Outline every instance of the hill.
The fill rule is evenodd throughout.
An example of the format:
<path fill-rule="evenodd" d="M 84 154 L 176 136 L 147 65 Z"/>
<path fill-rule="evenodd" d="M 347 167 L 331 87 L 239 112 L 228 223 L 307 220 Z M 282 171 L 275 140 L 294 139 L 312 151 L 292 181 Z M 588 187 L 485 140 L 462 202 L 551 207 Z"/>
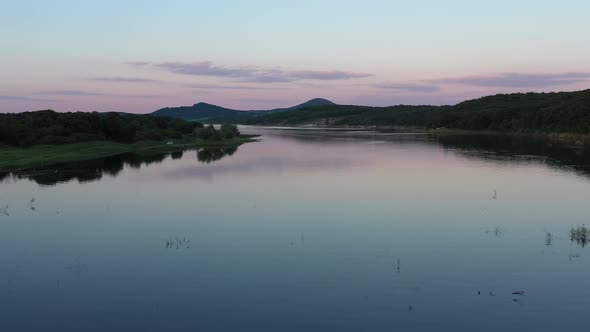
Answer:
<path fill-rule="evenodd" d="M 201 102 L 193 105 L 194 106 L 170 107 L 159 109 L 151 114 L 155 116 L 164 116 L 184 119 L 187 120 L 201 120 L 201 121 L 213 119 L 239 119 L 245 116 L 247 116 L 245 111 L 239 111 Z"/>
<path fill-rule="evenodd" d="M 280 113 L 268 114 L 255 118 L 248 119 L 245 123 L 252 124 L 275 125 L 299 125 L 308 124 L 338 126 L 411 126 L 427 128 L 437 128 L 441 127 L 472 130 L 482 130 L 518 132 L 568 133 L 590 134 L 590 90 L 573 92 L 500 94 L 467 101 L 451 106 L 412 106 L 402 105 L 386 107 L 374 107 L 347 105 L 333 105 L 316 107 L 312 109 L 305 107 Z"/>
<path fill-rule="evenodd" d="M 329 100 L 319 98 L 315 98 L 298 105 L 286 108 L 280 108 L 268 110 L 252 110 L 248 111 L 231 109 L 219 106 L 201 102 L 192 106 L 172 107 L 163 108 L 152 113 L 155 116 L 165 116 L 189 120 L 207 122 L 242 122 L 248 119 L 272 113 L 301 109 L 302 108 L 310 108 L 322 106 L 337 105 Z"/>
<path fill-rule="evenodd" d="M 270 112 L 284 111 L 295 110 L 305 108 L 309 108 L 323 106 L 330 106 L 337 105 L 334 103 L 326 99 L 320 98 L 315 98 L 306 102 L 292 107 L 286 108 L 282 108 L 278 109 L 270 110 Z"/>

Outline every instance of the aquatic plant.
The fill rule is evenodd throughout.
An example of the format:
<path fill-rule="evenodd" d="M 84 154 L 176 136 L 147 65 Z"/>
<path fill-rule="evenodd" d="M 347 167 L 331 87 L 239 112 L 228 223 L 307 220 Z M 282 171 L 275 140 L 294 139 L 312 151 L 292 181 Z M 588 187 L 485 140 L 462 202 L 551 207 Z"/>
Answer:
<path fill-rule="evenodd" d="M 570 230 L 570 239 L 571 241 L 576 243 L 582 247 L 584 247 L 590 243 L 590 229 L 584 225 L 576 227 L 575 227 Z"/>
<path fill-rule="evenodd" d="M 189 249 L 190 247 L 191 239 L 186 237 L 181 238 L 177 236 L 176 237 L 172 237 L 168 239 L 164 239 L 165 248 L 168 249 L 175 249 L 177 250 L 183 248 Z"/>
<path fill-rule="evenodd" d="M 571 260 L 579 258 L 582 256 L 578 253 L 569 253 L 568 256 L 569 261 L 573 261 Z"/>
<path fill-rule="evenodd" d="M 36 209 L 34 205 L 36 201 L 36 198 L 33 197 L 29 202 L 29 208 L 33 211 L 37 210 Z"/>
<path fill-rule="evenodd" d="M 9 206 L 7 205 L 3 206 L 5 207 L 0 208 L 0 214 L 2 214 L 6 216 L 10 216 L 10 213 L 9 215 L 8 210 Z"/>
<path fill-rule="evenodd" d="M 552 233 L 551 232 L 547 232 L 545 238 L 545 244 L 546 246 L 550 246 L 552 245 L 553 237 Z"/>
<path fill-rule="evenodd" d="M 500 227 L 496 226 L 492 229 L 486 229 L 485 232 L 487 234 L 492 234 L 496 237 L 500 237 L 504 232 L 503 231 Z"/>
<path fill-rule="evenodd" d="M 78 256 L 76 259 L 76 263 L 65 267 L 65 268 L 78 277 L 79 277 L 84 273 L 88 271 L 88 267 L 87 265 L 80 262 L 80 258 Z"/>

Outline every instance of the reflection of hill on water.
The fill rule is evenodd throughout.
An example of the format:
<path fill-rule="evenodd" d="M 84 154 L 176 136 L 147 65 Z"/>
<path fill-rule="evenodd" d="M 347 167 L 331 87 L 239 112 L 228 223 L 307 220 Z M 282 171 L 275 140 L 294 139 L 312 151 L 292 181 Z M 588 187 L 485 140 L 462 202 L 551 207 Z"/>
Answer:
<path fill-rule="evenodd" d="M 534 161 L 555 168 L 568 171 L 572 171 L 583 176 L 590 177 L 590 151 L 586 151 L 583 146 L 576 146 L 559 143 L 545 139 L 519 136 L 499 135 L 446 135 L 437 137 L 436 141 L 441 144 L 444 148 L 452 150 L 468 158 L 474 158 L 492 161 L 511 163 L 520 163 L 530 161 Z"/>
<path fill-rule="evenodd" d="M 146 154 L 140 154 L 128 153 L 94 160 L 74 162 L 55 165 L 44 168 L 31 169 L 21 173 L 0 173 L 0 181 L 12 177 L 16 179 L 29 179 L 41 185 L 50 186 L 75 180 L 81 183 L 100 180 L 104 175 L 117 176 L 126 166 L 135 169 L 161 162 L 169 156 L 174 160 L 181 159 L 184 154 L 183 150 L 170 153 Z M 233 154 L 237 151 L 236 147 L 220 149 L 203 148 L 196 150 L 197 160 L 204 163 L 211 163 Z"/>

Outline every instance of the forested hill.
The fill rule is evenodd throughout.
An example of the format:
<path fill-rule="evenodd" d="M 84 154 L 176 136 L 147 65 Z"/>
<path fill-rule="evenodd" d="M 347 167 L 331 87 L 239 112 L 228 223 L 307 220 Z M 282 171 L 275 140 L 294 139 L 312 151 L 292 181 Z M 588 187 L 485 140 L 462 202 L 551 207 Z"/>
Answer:
<path fill-rule="evenodd" d="M 234 122 L 238 121 L 243 123 L 247 119 L 267 114 L 282 112 L 292 110 L 309 107 L 313 107 L 335 105 L 334 103 L 328 100 L 320 98 L 316 98 L 295 106 L 284 108 L 279 108 L 267 110 L 253 110 L 247 111 L 231 109 L 219 106 L 201 102 L 192 106 L 168 107 L 160 109 L 152 113 L 152 115 L 159 116 L 167 116 L 189 120 L 193 120 L 210 123 Z"/>
<path fill-rule="evenodd" d="M 300 125 L 307 124 L 341 126 L 414 126 L 428 128 L 437 128 L 441 127 L 472 130 L 483 130 L 523 132 L 567 133 L 590 134 L 590 90 L 573 92 L 501 94 L 463 102 L 453 106 L 410 106 L 402 105 L 386 107 L 376 107 L 335 105 L 300 109 L 265 115 L 244 121 L 249 124 L 280 125 Z"/>
<path fill-rule="evenodd" d="M 216 120 L 221 119 L 226 120 L 230 119 L 235 120 L 241 119 L 248 116 L 248 112 L 230 109 L 219 106 L 201 102 L 192 106 L 170 107 L 159 109 L 151 114 L 155 116 L 165 116 L 190 120 Z"/>

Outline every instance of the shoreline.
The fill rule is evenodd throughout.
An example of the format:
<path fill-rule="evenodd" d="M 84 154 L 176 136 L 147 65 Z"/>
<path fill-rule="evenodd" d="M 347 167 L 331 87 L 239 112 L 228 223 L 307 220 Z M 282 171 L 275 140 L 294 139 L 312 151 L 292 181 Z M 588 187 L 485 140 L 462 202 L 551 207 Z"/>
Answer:
<path fill-rule="evenodd" d="M 292 125 L 282 125 L 278 124 L 270 125 L 251 125 L 249 126 L 270 127 L 280 128 L 284 126 L 285 128 L 318 129 L 347 130 L 372 130 L 377 132 L 406 133 L 410 132 L 415 133 L 426 134 L 434 136 L 443 136 L 460 135 L 467 136 L 471 135 L 516 137 L 543 140 L 564 144 L 568 144 L 578 146 L 590 145 L 590 134 L 560 133 L 528 132 L 512 132 L 481 130 L 472 130 L 448 128 L 438 128 L 434 129 L 430 128 L 406 126 L 380 126 L 376 125 L 364 126 L 339 126 L 321 125 L 313 123 L 308 124 Z"/>
<path fill-rule="evenodd" d="M 220 141 L 209 141 L 189 139 L 169 140 L 175 143 L 171 145 L 161 141 L 141 141 L 133 143 L 120 143 L 109 141 L 95 141 L 83 142 L 60 145 L 39 145 L 28 148 L 21 148 L 6 146 L 0 147 L 0 172 L 9 173 L 16 173 L 72 162 L 86 161 L 104 158 L 129 153 L 144 155 L 168 153 L 203 148 L 220 148 L 237 147 L 245 143 L 256 142 L 255 135 L 242 135 L 234 138 Z"/>
<path fill-rule="evenodd" d="M 428 133 L 433 136 L 451 136 L 455 135 L 470 136 L 470 135 L 477 136 L 477 135 L 484 136 L 497 136 L 521 138 L 552 142 L 559 144 L 569 145 L 577 147 L 583 147 L 586 145 L 590 145 L 590 134 L 557 133 L 543 133 L 539 132 L 535 133 L 519 132 L 484 131 L 455 129 L 439 128 L 429 130 Z"/>

